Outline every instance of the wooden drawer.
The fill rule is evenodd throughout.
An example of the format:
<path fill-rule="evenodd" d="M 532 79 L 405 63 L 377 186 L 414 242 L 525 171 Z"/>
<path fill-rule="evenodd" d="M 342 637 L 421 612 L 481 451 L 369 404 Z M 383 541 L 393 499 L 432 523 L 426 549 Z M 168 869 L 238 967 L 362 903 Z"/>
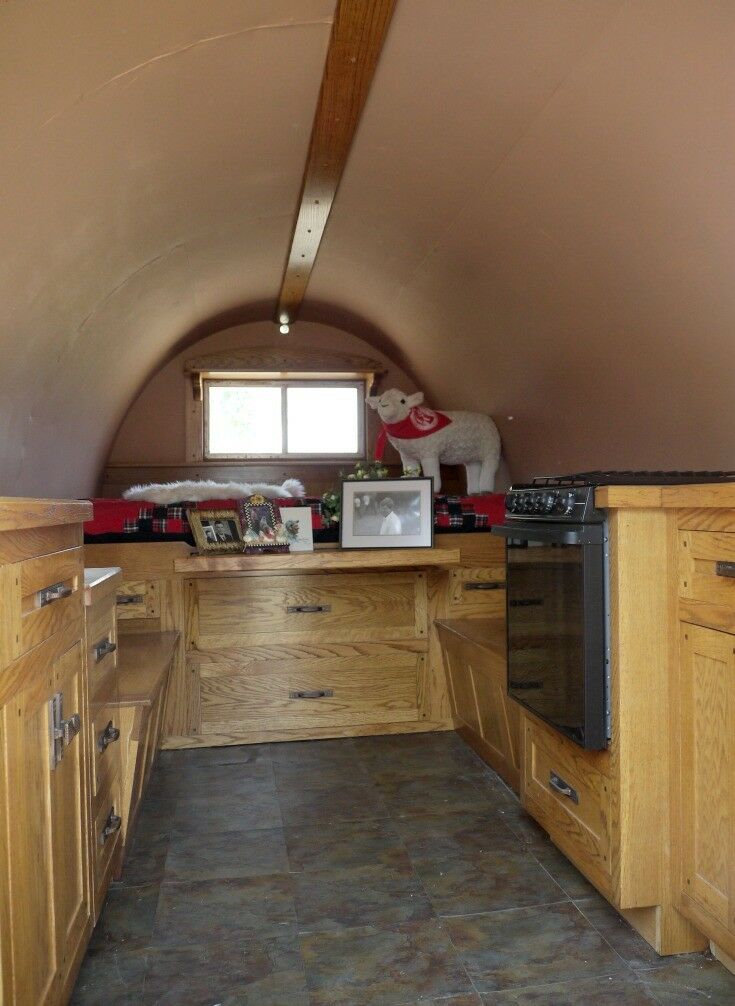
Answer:
<path fill-rule="evenodd" d="M 202 734 L 236 734 L 251 731 L 412 721 L 418 720 L 418 696 L 426 658 L 423 653 L 395 651 L 377 662 L 371 653 L 346 657 L 310 659 L 306 651 L 301 659 L 255 661 L 249 665 L 230 663 L 219 654 L 199 653 Z"/>
<path fill-rule="evenodd" d="M 90 710 L 91 733 L 90 744 L 92 767 L 92 794 L 97 794 L 107 783 L 109 779 L 122 774 L 122 757 L 119 709 L 115 701 L 106 703 L 95 704 Z M 118 689 L 114 688 L 115 696 Z"/>
<path fill-rule="evenodd" d="M 0 661 L 3 666 L 25 653 L 80 617 L 83 606 L 83 551 L 79 547 L 28 559 L 0 569 L 0 587 L 2 591 L 3 609 L 0 618 Z"/>
<path fill-rule="evenodd" d="M 87 662 L 90 698 L 94 696 L 97 687 L 111 674 L 115 674 L 118 659 L 117 648 L 117 630 L 114 598 L 109 603 L 86 609 L 86 630 Z"/>
<path fill-rule="evenodd" d="M 681 620 L 735 633 L 735 574 L 735 538 L 735 534 L 726 532 L 686 530 L 679 532 L 678 564 L 679 588 L 679 615 Z"/>
<path fill-rule="evenodd" d="M 506 601 L 505 580 L 505 565 L 501 564 L 496 566 L 484 567 L 465 567 L 451 570 L 449 574 L 449 618 L 494 617 L 504 617 Z"/>
<path fill-rule="evenodd" d="M 155 619 L 160 617 L 160 587 L 158 581 L 126 581 L 117 589 L 116 598 L 117 617 L 122 620 L 143 619 Z"/>
<path fill-rule="evenodd" d="M 255 645 L 276 642 L 287 642 L 427 639 L 427 574 L 390 572 L 381 574 L 341 574 L 205 579 L 190 581 L 191 600 L 189 638 L 196 648 L 206 650 L 241 644 Z"/>
<path fill-rule="evenodd" d="M 93 822 L 92 843 L 95 920 L 98 916 L 112 876 L 118 871 L 122 846 L 122 820 L 117 829 L 114 815 L 120 816 L 122 812 L 121 785 L 120 775 L 111 778 L 93 801 Z M 108 828 L 113 830 L 108 834 L 104 834 Z"/>
<path fill-rule="evenodd" d="M 552 840 L 567 856 L 609 899 L 613 900 L 611 840 L 611 781 L 600 768 L 606 756 L 582 751 L 564 738 L 524 715 L 523 787 L 522 792 L 524 806 L 549 834 Z M 565 795 L 564 788 L 572 791 Z"/>

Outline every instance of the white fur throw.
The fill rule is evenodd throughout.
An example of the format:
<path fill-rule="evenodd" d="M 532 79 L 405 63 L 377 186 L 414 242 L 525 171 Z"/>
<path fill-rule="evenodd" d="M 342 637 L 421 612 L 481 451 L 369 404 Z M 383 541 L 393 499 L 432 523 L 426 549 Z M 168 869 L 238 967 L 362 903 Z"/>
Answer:
<path fill-rule="evenodd" d="M 130 488 L 123 493 L 123 498 L 128 500 L 152 502 L 161 505 L 168 505 L 187 501 L 198 502 L 218 499 L 238 499 L 245 498 L 257 493 L 271 499 L 297 497 L 302 497 L 306 494 L 303 484 L 295 479 L 288 479 L 280 486 L 264 484 L 252 484 L 232 482 L 225 483 L 208 480 L 170 482 L 163 484 L 137 485 Z"/>

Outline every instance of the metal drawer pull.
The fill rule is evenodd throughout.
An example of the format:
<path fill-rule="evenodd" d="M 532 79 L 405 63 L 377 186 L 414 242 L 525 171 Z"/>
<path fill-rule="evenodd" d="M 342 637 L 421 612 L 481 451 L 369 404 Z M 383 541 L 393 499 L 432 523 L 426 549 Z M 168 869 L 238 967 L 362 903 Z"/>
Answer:
<path fill-rule="evenodd" d="M 568 798 L 576 804 L 579 804 L 579 797 L 577 791 L 570 786 L 564 779 L 554 772 L 550 770 L 549 779 L 549 783 L 550 787 L 560 794 Z"/>
<path fill-rule="evenodd" d="M 117 605 L 127 605 L 144 603 L 145 599 L 145 595 L 139 594 L 135 594 L 133 595 L 117 595 L 116 601 Z"/>
<path fill-rule="evenodd" d="M 463 583 L 463 589 L 469 591 L 478 591 L 503 589 L 505 587 L 505 583 L 501 581 L 472 581 Z"/>
<path fill-rule="evenodd" d="M 63 759 L 65 746 L 69 746 L 81 729 L 81 717 L 77 712 L 67 719 L 63 719 L 63 692 L 56 692 L 48 702 L 49 728 L 50 758 L 51 770 L 55 769 Z"/>
<path fill-rule="evenodd" d="M 103 753 L 110 744 L 120 739 L 120 732 L 119 728 L 114 727 L 112 720 L 110 720 L 104 730 L 99 734 L 97 742 L 97 748 L 100 753 Z"/>
<path fill-rule="evenodd" d="M 117 649 L 117 644 L 108 639 L 105 639 L 94 645 L 94 652 L 95 662 L 98 663 L 106 656 L 116 651 Z"/>
<path fill-rule="evenodd" d="M 75 713 L 70 718 L 61 721 L 61 727 L 63 734 L 64 743 L 68 746 L 81 729 L 81 719 L 79 714 Z"/>
<path fill-rule="evenodd" d="M 716 561 L 716 575 L 726 577 L 735 577 L 735 562 L 725 561 Z"/>
<path fill-rule="evenodd" d="M 286 612 L 290 614 L 295 613 L 325 613 L 331 611 L 331 604 L 317 605 L 306 605 L 297 605 L 287 606 Z"/>
<path fill-rule="evenodd" d="M 57 600 L 70 596 L 73 592 L 73 588 L 64 584 L 62 581 L 42 589 L 38 593 L 39 608 L 45 606 Z"/>
<path fill-rule="evenodd" d="M 325 689 L 323 690 L 312 690 L 290 691 L 289 694 L 289 698 L 294 699 L 318 699 L 328 697 L 332 697 L 334 693 L 332 689 Z"/>
<path fill-rule="evenodd" d="M 100 833 L 99 841 L 100 845 L 104 845 L 108 838 L 117 832 L 120 828 L 122 823 L 122 819 L 120 815 L 115 814 L 114 807 L 111 810 L 104 827 Z"/>

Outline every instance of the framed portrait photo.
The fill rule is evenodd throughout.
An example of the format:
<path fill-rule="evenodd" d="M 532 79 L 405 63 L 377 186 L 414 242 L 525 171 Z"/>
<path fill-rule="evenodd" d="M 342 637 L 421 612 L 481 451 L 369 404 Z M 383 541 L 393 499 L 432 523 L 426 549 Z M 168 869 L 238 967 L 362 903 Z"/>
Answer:
<path fill-rule="evenodd" d="M 235 509 L 211 510 L 192 509 L 187 511 L 187 517 L 199 552 L 216 553 L 242 552 L 244 543 L 239 515 Z"/>
<path fill-rule="evenodd" d="M 388 480 L 345 480 L 342 484 L 342 502 L 340 528 L 341 547 L 349 549 L 432 547 L 434 534 L 433 493 L 433 478 L 403 478 Z"/>

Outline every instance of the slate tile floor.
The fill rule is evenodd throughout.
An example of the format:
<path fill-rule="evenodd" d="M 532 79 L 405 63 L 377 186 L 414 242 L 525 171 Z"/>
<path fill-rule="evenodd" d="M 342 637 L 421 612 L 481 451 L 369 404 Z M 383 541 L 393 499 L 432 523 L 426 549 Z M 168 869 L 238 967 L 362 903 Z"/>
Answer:
<path fill-rule="evenodd" d="M 112 887 L 71 1000 L 77 1006 L 216 1006 L 606 1006 L 734 1006 L 735 979 L 706 954 L 662 959 L 620 918 L 542 834 L 500 780 L 452 733 L 163 752 L 154 774 L 122 880 Z"/>

